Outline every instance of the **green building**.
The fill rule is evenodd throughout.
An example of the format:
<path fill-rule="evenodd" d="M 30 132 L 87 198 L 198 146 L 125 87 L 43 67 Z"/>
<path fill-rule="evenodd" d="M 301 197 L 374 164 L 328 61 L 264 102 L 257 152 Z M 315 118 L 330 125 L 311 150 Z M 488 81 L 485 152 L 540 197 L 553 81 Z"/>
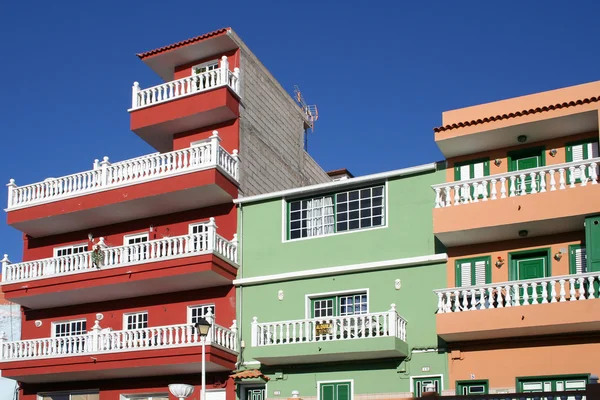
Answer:
<path fill-rule="evenodd" d="M 444 181 L 444 170 L 434 163 L 421 166 L 245 198 L 237 199 L 241 240 L 240 267 L 237 280 L 238 326 L 242 346 L 236 377 L 239 398 L 245 400 L 299 397 L 305 400 L 361 400 L 418 396 L 427 384 L 441 392 L 447 385 L 447 356 L 436 334 L 435 319 L 437 300 L 431 291 L 446 284 L 446 254 L 432 234 L 432 185 Z"/>

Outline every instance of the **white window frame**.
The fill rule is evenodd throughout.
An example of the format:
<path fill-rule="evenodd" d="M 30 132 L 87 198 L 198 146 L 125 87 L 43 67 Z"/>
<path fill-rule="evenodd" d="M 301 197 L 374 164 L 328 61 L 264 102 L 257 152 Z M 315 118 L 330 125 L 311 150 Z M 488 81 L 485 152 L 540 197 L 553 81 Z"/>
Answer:
<path fill-rule="evenodd" d="M 441 385 L 440 392 L 443 392 L 445 386 L 444 383 L 444 379 L 443 374 L 432 374 L 430 375 L 424 375 L 410 376 L 409 381 L 410 386 L 409 388 L 411 393 L 413 393 L 414 383 L 414 378 L 420 379 L 421 378 L 440 378 L 441 382 Z M 440 393 L 441 397 L 442 393 Z"/>
<path fill-rule="evenodd" d="M 216 59 L 195 65 L 191 67 L 191 76 L 197 75 L 199 75 L 195 73 L 195 70 L 198 68 L 202 68 L 207 67 L 207 68 L 212 65 L 216 64 L 216 68 L 212 69 L 214 70 L 218 70 L 219 68 L 219 59 Z"/>
<path fill-rule="evenodd" d="M 100 398 L 100 390 L 98 389 L 91 389 L 89 390 L 68 391 L 64 391 L 46 392 L 38 393 L 36 396 L 37 400 L 42 400 L 44 396 L 57 395 L 68 395 L 71 400 L 71 396 L 75 395 L 98 394 L 98 398 Z"/>
<path fill-rule="evenodd" d="M 389 204 L 389 190 L 388 181 L 386 181 L 380 185 L 384 185 L 383 200 L 384 198 L 383 211 L 383 225 L 366 228 L 362 228 L 331 233 L 329 234 L 292 239 L 288 239 L 288 222 L 289 217 L 288 206 L 290 202 L 301 200 L 305 198 L 299 198 L 281 199 L 282 227 L 281 243 L 291 243 L 306 240 L 310 240 L 332 236 L 349 234 L 387 228 L 389 224 L 390 209 Z M 314 193 L 311 198 L 322 196 L 321 197 L 330 195 L 334 196 L 338 193 L 356 190 L 356 188 L 342 188 L 330 190 L 332 191 Z M 379 186 L 380 184 L 367 185 L 370 187 Z M 334 230 L 336 228 L 334 224 Z"/>
<path fill-rule="evenodd" d="M 86 332 L 84 333 L 87 333 L 87 319 L 85 318 L 76 318 L 78 319 L 67 320 L 53 321 L 51 324 L 51 337 L 55 338 L 56 337 L 56 326 L 62 324 L 69 324 L 79 322 L 85 322 L 86 324 Z M 55 392 L 51 392 L 49 393 L 53 393 Z M 57 394 L 61 394 L 63 393 L 59 393 Z M 71 392 L 66 392 L 69 393 Z"/>
<path fill-rule="evenodd" d="M 341 383 L 350 382 L 350 396 L 349 400 L 354 400 L 354 379 L 342 379 L 338 380 L 317 381 L 317 400 L 321 400 L 321 387 L 320 389 L 321 384 L 336 383 Z"/>
<path fill-rule="evenodd" d="M 63 256 L 58 256 L 58 252 L 61 250 L 72 249 L 81 247 L 85 246 L 86 248 L 84 252 L 88 251 L 88 243 L 86 242 L 82 242 L 84 243 L 79 243 L 71 245 L 56 247 L 53 250 L 53 257 L 65 257 Z M 77 253 L 75 254 L 79 254 L 81 253 Z M 73 254 L 74 253 L 70 254 L 73 255 Z"/>
<path fill-rule="evenodd" d="M 129 329 L 128 326 L 128 322 L 127 320 L 129 316 L 146 314 L 147 316 L 147 323 L 149 327 L 149 315 L 148 311 L 137 311 L 135 312 L 131 312 L 123 314 L 123 326 L 122 326 L 124 331 L 129 330 L 142 329 L 146 329 L 144 328 L 139 328 Z"/>
<path fill-rule="evenodd" d="M 367 297 L 367 309 L 366 314 L 370 314 L 370 297 L 369 288 L 361 288 L 363 289 L 358 289 L 339 291 L 321 293 L 307 294 L 305 296 L 305 319 L 311 319 L 311 310 L 312 306 L 311 303 L 313 299 L 324 297 L 340 296 L 366 293 Z M 344 380 L 339 382 L 344 382 Z"/>
<path fill-rule="evenodd" d="M 134 239 L 146 237 L 147 241 L 150 241 L 149 234 L 149 232 L 141 232 L 143 233 L 139 233 L 126 235 L 123 236 L 123 245 L 125 246 L 130 245 L 129 240 Z"/>
<path fill-rule="evenodd" d="M 196 308 L 205 307 L 210 307 L 212 308 L 213 318 L 215 318 L 216 312 L 216 308 L 214 303 L 210 303 L 208 304 L 204 304 L 188 305 L 187 308 L 187 324 L 192 324 L 192 309 Z"/>
<path fill-rule="evenodd" d="M 188 234 L 191 235 L 192 235 L 193 227 L 201 225 L 205 225 L 209 223 L 211 221 L 207 220 L 206 221 L 202 221 L 191 223 L 188 226 Z"/>
<path fill-rule="evenodd" d="M 154 398 L 163 397 L 167 397 L 165 398 L 169 399 L 169 393 L 167 392 L 159 393 L 161 392 L 154 392 L 152 393 L 138 393 L 132 394 L 120 394 L 120 400 L 129 400 L 148 399 L 152 400 Z"/>

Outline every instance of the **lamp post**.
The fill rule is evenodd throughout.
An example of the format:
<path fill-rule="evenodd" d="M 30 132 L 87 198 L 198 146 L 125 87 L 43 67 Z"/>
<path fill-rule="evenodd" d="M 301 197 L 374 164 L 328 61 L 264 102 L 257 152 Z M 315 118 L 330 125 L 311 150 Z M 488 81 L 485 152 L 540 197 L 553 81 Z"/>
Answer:
<path fill-rule="evenodd" d="M 206 338 L 208 334 L 211 327 L 211 323 L 204 317 L 200 317 L 196 323 L 195 326 L 201 338 L 202 346 L 202 359 L 201 363 L 202 375 L 201 400 L 206 400 L 205 392 L 206 382 L 205 357 L 205 350 Z"/>

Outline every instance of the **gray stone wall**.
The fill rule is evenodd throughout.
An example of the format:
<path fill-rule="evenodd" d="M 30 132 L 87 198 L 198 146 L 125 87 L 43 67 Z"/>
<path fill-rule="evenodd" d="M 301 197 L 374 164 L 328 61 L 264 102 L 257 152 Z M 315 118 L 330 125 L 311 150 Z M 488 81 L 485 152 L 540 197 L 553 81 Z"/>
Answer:
<path fill-rule="evenodd" d="M 240 111 L 240 157 L 242 163 L 240 173 L 241 192 L 245 196 L 253 195 L 332 181 L 329 177 L 303 148 L 304 121 L 301 109 L 249 49 L 240 40 L 241 50 L 240 68 L 241 72 L 242 95 Z"/>

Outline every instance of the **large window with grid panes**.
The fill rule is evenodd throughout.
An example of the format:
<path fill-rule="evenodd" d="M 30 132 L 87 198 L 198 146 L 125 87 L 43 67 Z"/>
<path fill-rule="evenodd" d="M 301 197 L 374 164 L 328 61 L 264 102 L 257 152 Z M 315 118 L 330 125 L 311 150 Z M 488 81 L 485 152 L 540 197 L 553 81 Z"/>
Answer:
<path fill-rule="evenodd" d="M 82 244 L 78 244 L 54 248 L 54 257 L 60 257 L 70 255 L 83 253 L 87 251 L 88 249 L 88 244 L 86 243 L 80 243 Z"/>
<path fill-rule="evenodd" d="M 87 333 L 86 326 L 86 319 L 78 319 L 80 320 L 64 321 L 54 322 L 52 331 L 53 337 L 63 337 L 70 336 L 79 335 Z"/>
<path fill-rule="evenodd" d="M 188 306 L 188 323 L 194 325 L 202 318 L 203 318 L 210 314 L 214 319 L 215 313 L 215 308 L 214 304 L 207 304 L 205 305 Z"/>
<path fill-rule="evenodd" d="M 287 239 L 292 240 L 377 227 L 385 225 L 385 185 L 378 185 L 359 189 L 355 189 L 299 200 L 288 201 L 287 224 Z"/>
<path fill-rule="evenodd" d="M 317 318 L 356 315 L 368 313 L 368 295 L 366 291 L 359 291 L 359 292 L 339 294 L 335 295 L 322 295 L 311 297 L 311 318 Z"/>
<path fill-rule="evenodd" d="M 143 329 L 148 327 L 148 312 L 144 311 L 145 312 L 141 312 L 129 313 L 124 315 L 124 329 L 127 330 Z"/>

